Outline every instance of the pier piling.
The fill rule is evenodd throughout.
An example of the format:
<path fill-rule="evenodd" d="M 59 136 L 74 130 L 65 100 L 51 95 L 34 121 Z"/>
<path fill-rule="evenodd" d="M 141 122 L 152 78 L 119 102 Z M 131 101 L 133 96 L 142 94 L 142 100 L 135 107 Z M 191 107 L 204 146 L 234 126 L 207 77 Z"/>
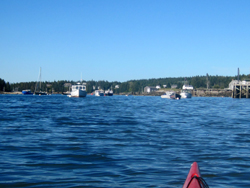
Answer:
<path fill-rule="evenodd" d="M 247 84 L 243 84 L 241 83 L 239 84 L 235 84 L 233 89 L 232 92 L 232 98 L 249 98 L 250 94 L 250 88 L 248 82 Z"/>

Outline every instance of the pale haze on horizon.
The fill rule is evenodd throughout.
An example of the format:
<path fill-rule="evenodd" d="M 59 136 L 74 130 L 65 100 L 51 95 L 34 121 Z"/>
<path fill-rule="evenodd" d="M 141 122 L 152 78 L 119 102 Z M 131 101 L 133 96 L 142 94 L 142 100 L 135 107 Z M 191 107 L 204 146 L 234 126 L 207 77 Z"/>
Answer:
<path fill-rule="evenodd" d="M 152 0 L 93 0 L 45 0 L 41 1 L 25 0 L 20 1 L 14 0 L 1 0 L 0 8 L 0 78 L 8 82 L 22 82 L 37 81 L 40 67 L 42 68 L 42 81 L 72 80 L 76 81 L 81 79 L 81 74 L 83 80 L 94 80 L 121 81 L 156 78 L 175 77 L 187 77 L 199 75 L 208 75 L 236 76 L 238 66 L 241 74 L 250 74 L 250 0 L 233 1 L 229 0 L 211 1 L 207 0 L 203 1 L 193 0 L 188 1 Z"/>

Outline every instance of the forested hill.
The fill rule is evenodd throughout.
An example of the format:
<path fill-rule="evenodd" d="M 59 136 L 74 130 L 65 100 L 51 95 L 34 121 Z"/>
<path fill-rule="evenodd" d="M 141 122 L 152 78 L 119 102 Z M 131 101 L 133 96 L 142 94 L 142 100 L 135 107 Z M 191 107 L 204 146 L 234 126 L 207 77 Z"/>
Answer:
<path fill-rule="evenodd" d="M 83 81 L 87 83 L 87 93 L 93 92 L 94 88 L 97 89 L 98 87 L 105 90 L 109 89 L 113 89 L 115 93 L 128 92 L 142 92 L 144 87 L 149 86 L 155 86 L 159 85 L 159 86 L 163 87 L 163 85 L 167 85 L 167 89 L 171 87 L 171 85 L 176 84 L 178 88 L 181 88 L 184 84 L 188 84 L 192 85 L 196 89 L 203 88 L 207 88 L 207 79 L 209 82 L 209 88 L 221 88 L 219 89 L 228 88 L 229 83 L 234 79 L 237 79 L 237 76 L 196 76 L 192 77 L 185 77 L 163 78 L 151 79 L 131 80 L 124 82 L 120 82 L 96 81 L 90 80 L 92 81 Z M 69 90 L 69 88 L 66 83 L 74 84 L 78 83 L 74 81 L 60 80 L 62 81 L 46 82 L 42 82 L 41 85 L 42 91 L 55 92 L 65 92 Z M 11 91 L 15 90 L 21 91 L 27 89 L 31 89 L 31 91 L 35 91 L 36 82 L 28 82 L 14 83 L 10 84 L 5 82 L 4 80 L 0 79 L 0 91 L 3 91 L 3 88 L 5 88 L 5 91 Z M 242 74 L 244 75 L 240 75 L 240 80 L 250 79 L 250 75 L 246 75 Z M 119 88 L 114 88 L 119 84 Z"/>
<path fill-rule="evenodd" d="M 11 91 L 11 87 L 9 82 L 6 83 L 5 80 L 4 80 L 0 78 L 0 92 L 3 91 L 7 91 L 7 92 Z"/>

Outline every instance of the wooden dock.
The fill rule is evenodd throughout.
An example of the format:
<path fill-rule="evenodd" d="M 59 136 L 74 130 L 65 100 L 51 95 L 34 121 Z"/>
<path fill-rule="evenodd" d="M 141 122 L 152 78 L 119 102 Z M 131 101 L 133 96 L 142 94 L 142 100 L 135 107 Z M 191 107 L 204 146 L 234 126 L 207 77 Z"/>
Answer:
<path fill-rule="evenodd" d="M 244 84 L 240 83 L 241 84 L 235 84 L 233 89 L 232 92 L 232 98 L 250 98 L 250 84 L 248 83 Z"/>

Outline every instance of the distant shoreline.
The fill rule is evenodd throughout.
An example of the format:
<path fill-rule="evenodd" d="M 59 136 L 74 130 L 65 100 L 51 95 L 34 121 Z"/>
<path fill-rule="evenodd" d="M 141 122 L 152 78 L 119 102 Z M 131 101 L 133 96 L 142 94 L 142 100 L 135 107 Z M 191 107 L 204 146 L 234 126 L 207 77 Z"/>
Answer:
<path fill-rule="evenodd" d="M 232 95 L 232 91 L 228 90 L 218 89 L 196 89 L 191 92 L 193 97 L 231 97 Z M 159 91 L 158 91 L 150 93 L 137 93 L 139 92 L 131 93 L 132 92 L 127 93 L 113 94 L 116 95 L 127 95 L 142 96 L 160 96 L 164 94 L 166 92 L 161 90 Z M 0 92 L 0 94 L 7 95 L 5 94 L 14 95 L 22 95 L 22 92 L 18 92 L 20 91 L 16 92 Z M 181 90 L 174 90 L 178 93 L 180 93 Z M 62 93 L 52 93 L 55 94 L 63 95 Z M 91 93 L 88 93 L 88 95 L 91 95 Z"/>

